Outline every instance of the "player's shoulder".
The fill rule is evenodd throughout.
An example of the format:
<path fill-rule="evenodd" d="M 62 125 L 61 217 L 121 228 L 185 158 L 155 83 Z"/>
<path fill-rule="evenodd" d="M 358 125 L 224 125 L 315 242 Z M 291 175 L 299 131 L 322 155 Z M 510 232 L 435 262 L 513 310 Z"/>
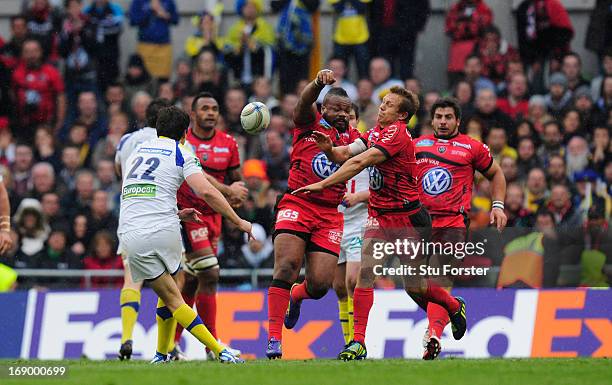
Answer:
<path fill-rule="evenodd" d="M 132 136 L 134 136 L 134 132 L 130 132 L 132 133 L 127 133 L 122 136 L 119 141 L 116 149 L 117 151 L 121 151 L 124 147 L 125 145 Z"/>
<path fill-rule="evenodd" d="M 453 141 L 455 145 L 460 146 L 472 151 L 487 150 L 488 152 L 488 146 L 480 141 L 469 136 L 465 134 L 459 134 Z"/>
<path fill-rule="evenodd" d="M 234 137 L 230 134 L 226 132 L 221 131 L 217 131 L 218 141 L 232 145 L 233 145 L 237 143 Z"/>

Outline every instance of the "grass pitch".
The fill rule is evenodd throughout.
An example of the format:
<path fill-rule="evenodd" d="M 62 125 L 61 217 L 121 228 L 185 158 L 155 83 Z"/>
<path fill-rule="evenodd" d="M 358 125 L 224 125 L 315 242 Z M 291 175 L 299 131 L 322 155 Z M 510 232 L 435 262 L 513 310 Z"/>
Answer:
<path fill-rule="evenodd" d="M 446 359 L 429 362 L 414 360 L 369 360 L 357 362 L 342 362 L 333 360 L 283 361 L 254 360 L 241 365 L 224 365 L 214 362 L 187 361 L 154 366 L 142 361 L 127 362 L 74 360 L 54 361 L 0 360 L 0 383 L 4 385 L 19 384 L 103 385 L 204 384 L 223 384 L 258 385 L 262 384 L 287 385 L 399 384 L 419 385 L 424 384 L 447 385 L 523 385 L 532 384 L 569 385 L 586 384 L 590 385 L 609 384 L 612 378 L 612 360 L 583 358 L 560 359 Z M 53 366 L 66 365 L 68 369 L 66 376 L 57 378 L 15 378 L 7 376 L 7 367 L 12 366 Z"/>

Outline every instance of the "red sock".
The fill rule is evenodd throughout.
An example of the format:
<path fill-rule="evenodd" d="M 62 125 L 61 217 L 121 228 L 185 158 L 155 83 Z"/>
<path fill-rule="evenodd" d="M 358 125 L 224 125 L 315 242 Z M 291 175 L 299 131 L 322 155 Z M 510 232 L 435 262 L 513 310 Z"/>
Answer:
<path fill-rule="evenodd" d="M 174 341 L 177 346 L 180 341 L 183 330 L 183 327 L 179 324 L 177 323 L 176 331 L 175 333 L 175 337 Z M 192 296 L 182 293 L 183 300 L 184 300 L 187 305 L 191 308 L 192 308 L 195 300 L 196 299 Z"/>
<path fill-rule="evenodd" d="M 196 306 L 198 314 L 202 320 L 203 323 L 213 336 L 216 340 L 217 337 L 216 330 L 216 313 L 217 307 L 216 298 L 216 294 L 205 294 L 201 293 L 197 295 L 196 302 Z"/>
<path fill-rule="evenodd" d="M 306 287 L 307 284 L 305 279 L 303 282 L 293 287 L 291 291 L 291 296 L 294 301 L 301 301 L 305 299 L 309 299 L 311 298 L 307 292 Z"/>
<path fill-rule="evenodd" d="M 355 288 L 353 298 L 353 302 L 354 308 L 353 312 L 354 316 L 354 340 L 365 344 L 365 337 L 369 313 L 372 306 L 374 297 L 372 288 Z"/>
<path fill-rule="evenodd" d="M 449 318 L 447 310 L 441 306 L 437 304 L 430 302 L 427 307 L 427 315 L 429 323 L 428 329 L 430 336 L 434 335 L 440 338 L 446 325 L 449 323 Z"/>
<path fill-rule="evenodd" d="M 268 291 L 268 307 L 269 329 L 269 338 L 273 337 L 280 341 L 282 338 L 282 329 L 284 321 L 284 317 L 288 306 L 290 294 L 289 290 L 277 287 L 270 287 Z"/>
<path fill-rule="evenodd" d="M 454 314 L 459 310 L 460 306 L 459 302 L 445 290 L 441 287 L 431 281 L 427 281 L 427 286 L 426 299 L 439 305 L 445 308 L 449 314 Z"/>

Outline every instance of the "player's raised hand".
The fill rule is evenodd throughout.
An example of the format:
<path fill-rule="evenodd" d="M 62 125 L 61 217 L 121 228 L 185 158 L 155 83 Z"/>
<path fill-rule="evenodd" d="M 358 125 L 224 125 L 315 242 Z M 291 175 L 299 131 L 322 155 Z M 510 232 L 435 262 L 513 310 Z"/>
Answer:
<path fill-rule="evenodd" d="M 200 217 L 201 213 L 197 210 L 194 208 L 188 208 L 180 210 L 179 209 L 178 215 L 180 220 L 184 222 L 203 223 Z"/>
<path fill-rule="evenodd" d="M 490 224 L 495 224 L 497 228 L 497 229 L 500 233 L 505 227 L 507 223 L 507 218 L 503 210 L 499 208 L 494 208 L 491 210 L 490 217 Z"/>
<path fill-rule="evenodd" d="M 297 189 L 290 194 L 295 195 L 302 193 L 307 194 L 314 192 L 318 192 L 322 191 L 324 187 L 323 186 L 320 182 L 316 182 L 318 183 L 311 184 Z"/>
<path fill-rule="evenodd" d="M 2 255 L 12 248 L 12 239 L 10 235 L 10 232 L 6 231 L 0 231 L 0 255 Z"/>
<path fill-rule="evenodd" d="M 243 232 L 247 234 L 248 234 L 248 241 L 253 240 L 257 240 L 252 233 L 252 223 L 249 222 L 245 220 L 241 220 L 239 225 L 238 226 L 239 229 Z"/>
<path fill-rule="evenodd" d="M 318 72 L 316 78 L 316 82 L 320 85 L 331 85 L 335 83 L 336 81 L 335 77 L 333 73 L 334 72 L 329 69 L 323 69 Z"/>
<path fill-rule="evenodd" d="M 331 139 L 327 134 L 318 131 L 314 131 L 313 130 L 312 135 L 314 138 L 319 149 L 326 153 L 330 151 L 332 151 L 333 143 Z"/>
<path fill-rule="evenodd" d="M 248 190 L 245 185 L 245 183 L 241 181 L 233 182 L 229 187 L 230 193 L 229 199 L 232 204 L 240 204 L 245 201 L 248 195 Z"/>

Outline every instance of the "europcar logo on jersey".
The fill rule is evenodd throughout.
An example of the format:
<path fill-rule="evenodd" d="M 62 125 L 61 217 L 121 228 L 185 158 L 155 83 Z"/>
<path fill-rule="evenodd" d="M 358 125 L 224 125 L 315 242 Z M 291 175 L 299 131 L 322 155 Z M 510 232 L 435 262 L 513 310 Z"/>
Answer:
<path fill-rule="evenodd" d="M 122 195 L 122 199 L 127 199 L 137 197 L 156 197 L 156 185 L 150 184 L 131 184 L 123 188 Z"/>
<path fill-rule="evenodd" d="M 383 176 L 381 172 L 374 166 L 370 166 L 369 168 L 368 166 L 369 178 L 370 188 L 375 191 L 376 191 L 380 190 L 383 186 L 384 181 L 383 180 Z"/>
<path fill-rule="evenodd" d="M 436 167 L 438 168 L 433 168 L 426 172 L 422 179 L 422 185 L 424 190 L 427 194 L 436 196 L 445 192 L 448 191 L 452 183 L 452 177 L 450 173 L 446 169 L 441 167 Z"/>
<path fill-rule="evenodd" d="M 316 175 L 323 179 L 328 177 L 338 170 L 339 165 L 330 161 L 323 152 L 319 152 L 313 159 L 312 164 L 312 168 Z"/>

